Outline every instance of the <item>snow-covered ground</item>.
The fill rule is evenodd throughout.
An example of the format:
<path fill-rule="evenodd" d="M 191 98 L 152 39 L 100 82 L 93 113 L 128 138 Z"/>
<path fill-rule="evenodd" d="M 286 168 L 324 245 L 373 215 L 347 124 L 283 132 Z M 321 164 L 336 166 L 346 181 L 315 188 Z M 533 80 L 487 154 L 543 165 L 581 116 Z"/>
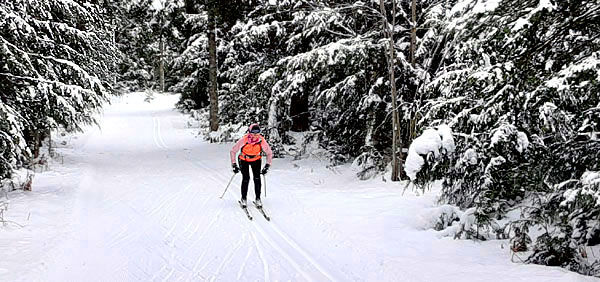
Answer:
<path fill-rule="evenodd" d="M 25 226 L 10 225 L 0 228 L 0 281 L 445 281 L 597 281 L 559 268 L 512 263 L 505 241 L 478 242 L 440 238 L 437 232 L 427 229 L 436 194 L 435 190 L 419 196 L 407 191 L 402 197 L 403 185 L 375 179 L 368 181 L 358 181 L 348 166 L 327 169 L 319 160 L 275 159 L 267 178 L 267 195 L 263 199 L 267 211 L 271 213 L 272 221 L 268 222 L 253 208 L 254 221 L 249 221 L 237 205 L 241 175 L 237 175 L 223 200 L 218 199 L 231 175 L 228 153 L 231 144 L 211 144 L 200 140 L 192 129 L 187 128 L 186 117 L 173 110 L 177 96 L 159 96 L 150 103 L 144 102 L 144 94 L 134 93 L 117 99 L 107 108 L 100 120 L 101 128 L 92 127 L 83 134 L 69 138 L 69 144 L 57 150 L 64 158 L 64 164 L 55 162 L 49 171 L 36 175 L 33 192 L 16 192 L 9 194 L 10 204 L 6 219 Z M 249 194 L 253 197 L 252 185 Z"/>

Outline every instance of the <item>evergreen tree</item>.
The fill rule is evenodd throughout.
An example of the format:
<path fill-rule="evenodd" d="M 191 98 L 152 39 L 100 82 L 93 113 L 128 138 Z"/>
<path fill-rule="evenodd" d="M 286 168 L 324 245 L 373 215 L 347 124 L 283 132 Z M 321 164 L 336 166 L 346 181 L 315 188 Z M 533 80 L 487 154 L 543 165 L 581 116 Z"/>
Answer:
<path fill-rule="evenodd" d="M 119 81 L 120 87 L 124 89 L 137 90 L 151 88 L 156 83 L 153 80 L 153 62 L 157 55 L 157 50 L 151 46 L 155 40 L 153 35 L 154 31 L 151 25 L 152 17 L 152 0 L 141 0 L 132 2 L 124 1 L 116 2 L 121 4 L 119 19 L 119 28 L 116 35 L 117 45 L 123 55 L 119 65 Z"/>
<path fill-rule="evenodd" d="M 594 204 L 598 186 L 588 179 L 599 170 L 599 98 L 600 40 L 597 35 L 600 7 L 595 1 L 560 1 L 507 0 L 498 2 L 460 1 L 452 8 L 444 32 L 443 57 L 432 64 L 431 81 L 423 91 L 425 105 L 421 110 L 423 117 L 420 124 L 433 126 L 448 121 L 458 138 L 456 154 L 448 158 L 439 159 L 420 172 L 420 182 L 445 177 L 442 201 L 466 208 L 475 207 L 478 224 L 473 226 L 480 231 L 494 227 L 496 219 L 503 218 L 507 211 L 526 202 L 535 204 L 522 215 L 529 225 L 542 226 L 546 232 L 537 238 L 531 262 L 563 266 L 583 273 L 598 275 L 598 264 L 589 266 L 582 258 L 578 247 L 597 244 L 599 236 L 597 221 L 599 206 Z M 528 235 L 511 233 L 527 241 Z M 551 232 L 557 227 L 562 232 Z"/>
<path fill-rule="evenodd" d="M 217 2 L 210 0 L 187 0 L 185 19 L 178 29 L 184 41 L 181 49 L 173 64 L 173 68 L 180 80 L 172 89 L 183 94 L 182 95 L 177 107 L 183 110 L 200 109 L 209 105 L 209 40 L 208 36 L 209 18 L 209 10 L 214 13 L 215 21 L 217 69 L 221 68 L 223 64 L 223 50 L 229 32 L 234 24 L 239 20 L 255 5 L 257 1 L 245 0 L 230 0 Z M 222 82 L 217 76 L 218 87 Z"/>
<path fill-rule="evenodd" d="M 283 144 L 296 142 L 288 133 L 294 131 L 305 132 L 306 142 L 314 140 L 331 153 L 333 163 L 346 162 L 354 159 L 361 177 L 367 177 L 384 168 L 389 163 L 391 138 L 391 102 L 389 77 L 387 72 L 385 54 L 386 48 L 378 3 L 347 1 L 332 3 L 325 1 L 278 1 L 276 5 L 265 2 L 260 4 L 248 17 L 233 28 L 221 77 L 224 81 L 221 95 L 222 121 L 233 123 L 259 121 L 268 124 L 270 141 L 278 152 Z M 397 52 L 395 71 L 398 75 L 395 82 L 402 101 L 409 101 L 414 98 L 418 83 L 426 76 L 421 74 L 421 66 L 414 68 L 407 60 L 408 49 L 406 43 L 410 42 L 409 28 L 404 28 L 410 24 L 405 12 L 407 6 L 398 2 L 396 35 L 394 45 Z M 407 140 L 409 133 L 410 108 L 404 102 L 401 117 L 407 126 L 402 129 L 402 139 Z M 418 8 L 425 15 L 430 13 L 425 3 Z M 386 1 L 387 10 L 392 12 L 391 1 Z M 422 22 L 429 17 L 424 17 L 418 19 Z"/>
<path fill-rule="evenodd" d="M 23 120 L 12 108 L 6 105 L 0 99 L 0 148 L 2 148 L 0 152 L 0 180 L 10 177 L 11 173 L 14 168 L 22 166 L 26 159 L 26 157 L 30 157 L 30 152 L 26 144 L 23 134 L 24 129 Z M 3 97 L 6 93 L 1 93 Z"/>
<path fill-rule="evenodd" d="M 99 4 L 95 1 L 44 1 L 16 0 L 0 3 L 0 87 L 1 91 L 0 102 L 0 140 L 3 144 L 0 175 L 7 176 L 11 170 L 22 166 L 24 160 L 30 156 L 25 144 L 32 149 L 35 157 L 42 139 L 52 129 L 60 126 L 79 131 L 82 125 L 94 123 L 93 114 L 97 112 L 112 90 L 110 83 L 114 83 L 114 69 L 118 54 L 113 45 L 112 28 L 106 4 Z"/>
<path fill-rule="evenodd" d="M 177 0 L 164 0 L 156 8 L 153 0 L 142 0 L 132 2 L 126 1 L 116 1 L 119 8 L 117 38 L 117 44 L 123 55 L 119 65 L 119 87 L 125 90 L 142 90 L 150 88 L 159 88 L 160 78 L 159 72 L 161 59 L 164 60 L 165 85 L 166 89 L 178 82 L 178 77 L 170 71 L 171 60 L 180 49 L 181 40 L 178 29 L 183 20 L 183 7 Z M 163 43 L 163 53 L 160 47 L 161 38 Z"/>

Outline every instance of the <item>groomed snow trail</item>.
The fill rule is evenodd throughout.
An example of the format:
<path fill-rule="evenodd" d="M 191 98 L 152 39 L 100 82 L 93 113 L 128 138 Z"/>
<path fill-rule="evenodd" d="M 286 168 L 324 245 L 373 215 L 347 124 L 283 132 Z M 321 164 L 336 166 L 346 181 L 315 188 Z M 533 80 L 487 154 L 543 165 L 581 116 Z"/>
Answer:
<path fill-rule="evenodd" d="M 212 144 L 201 141 L 186 124 L 186 117 L 172 109 L 178 96 L 158 96 L 150 102 L 144 102 L 144 94 L 133 93 L 117 99 L 107 108 L 100 120 L 101 129 L 92 128 L 60 151 L 65 157 L 65 165 L 57 165 L 57 170 L 43 173 L 36 178 L 37 191 L 29 193 L 12 193 L 13 220 L 25 223 L 26 227 L 0 229 L 0 251 L 12 251 L 8 256 L 0 256 L 0 281 L 7 281 L 594 281 L 588 278 L 559 269 L 510 263 L 510 254 L 499 246 L 502 242 L 477 243 L 436 237 L 436 232 L 424 228 L 428 210 L 433 207 L 434 194 L 400 196 L 402 186 L 377 180 L 358 182 L 348 168 L 326 169 L 323 163 L 314 160 L 296 161 L 276 159 L 268 176 L 267 197 L 262 200 L 273 221 L 268 222 L 251 206 L 254 221 L 249 221 L 237 204 L 241 176 L 237 175 L 223 200 L 218 199 L 231 175 L 228 153 L 231 144 Z M 23 222 L 25 215 L 34 213 L 30 220 Z M 249 199 L 253 199 L 253 189 L 250 183 Z"/>

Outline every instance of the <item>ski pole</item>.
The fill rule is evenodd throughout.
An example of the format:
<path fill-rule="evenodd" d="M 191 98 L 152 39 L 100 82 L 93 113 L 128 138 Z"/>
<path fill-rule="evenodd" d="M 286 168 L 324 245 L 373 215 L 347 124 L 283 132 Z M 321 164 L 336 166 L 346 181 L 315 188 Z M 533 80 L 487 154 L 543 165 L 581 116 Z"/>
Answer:
<path fill-rule="evenodd" d="M 223 193 L 220 197 L 221 200 L 224 196 L 227 190 L 230 185 L 236 174 L 234 173 L 231 178 L 226 187 L 224 192 Z"/>
<path fill-rule="evenodd" d="M 267 175 L 263 174 L 264 181 L 265 193 L 265 199 L 267 196 L 267 185 L 266 176 Z"/>

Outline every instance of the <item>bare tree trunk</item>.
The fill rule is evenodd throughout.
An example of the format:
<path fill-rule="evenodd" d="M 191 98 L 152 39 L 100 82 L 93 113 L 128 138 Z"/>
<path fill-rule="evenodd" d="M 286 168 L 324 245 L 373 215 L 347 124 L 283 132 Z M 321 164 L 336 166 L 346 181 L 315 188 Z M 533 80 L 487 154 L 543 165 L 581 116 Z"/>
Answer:
<path fill-rule="evenodd" d="M 34 140 L 33 157 L 34 159 L 39 157 L 40 151 L 41 137 L 39 132 L 36 128 L 34 131 Z"/>
<path fill-rule="evenodd" d="M 51 130 L 49 129 L 47 130 L 48 142 L 48 155 L 50 158 L 54 157 L 53 149 L 52 147 L 52 143 Z"/>
<path fill-rule="evenodd" d="M 417 26 L 416 17 L 416 0 L 412 0 L 411 9 L 411 35 L 410 56 L 411 64 L 414 69 L 416 66 L 416 54 L 415 56 L 416 50 L 416 24 Z M 417 94 L 418 88 L 416 88 L 412 96 L 412 100 L 413 108 L 409 125 L 409 131 L 408 142 L 410 143 L 416 136 L 416 122 L 417 118 L 416 114 L 417 110 L 415 107 L 421 102 L 416 100 L 418 99 Z"/>
<path fill-rule="evenodd" d="M 211 4 L 208 10 L 208 20 L 209 28 L 208 26 L 209 56 L 209 71 L 210 87 L 209 91 L 210 101 L 210 125 L 211 131 L 217 131 L 219 126 L 218 111 L 217 79 L 216 47 L 216 20 L 214 3 Z"/>
<path fill-rule="evenodd" d="M 411 11 L 412 18 L 411 21 L 411 35 L 410 56 L 411 64 L 414 68 L 416 65 L 415 55 L 416 49 L 416 0 L 412 0 Z"/>
<path fill-rule="evenodd" d="M 164 42 L 163 37 L 161 32 L 159 47 L 160 47 L 160 54 L 159 69 L 160 89 L 161 92 L 164 92 L 165 88 L 164 73 L 164 51 L 165 53 L 164 46 Z"/>
<path fill-rule="evenodd" d="M 395 73 L 394 69 L 395 65 L 395 55 L 394 38 L 393 27 L 395 26 L 396 10 L 395 2 L 393 1 L 393 6 L 392 23 L 387 21 L 384 0 L 380 0 L 380 8 L 382 16 L 382 22 L 384 31 L 388 38 L 388 52 L 387 56 L 388 64 L 388 69 L 391 87 L 392 105 L 392 129 L 393 133 L 392 142 L 392 170 L 391 181 L 400 181 L 401 168 L 400 163 L 402 160 L 402 151 L 401 153 L 402 144 L 399 133 L 400 129 L 397 96 L 397 91 L 395 79 Z"/>

